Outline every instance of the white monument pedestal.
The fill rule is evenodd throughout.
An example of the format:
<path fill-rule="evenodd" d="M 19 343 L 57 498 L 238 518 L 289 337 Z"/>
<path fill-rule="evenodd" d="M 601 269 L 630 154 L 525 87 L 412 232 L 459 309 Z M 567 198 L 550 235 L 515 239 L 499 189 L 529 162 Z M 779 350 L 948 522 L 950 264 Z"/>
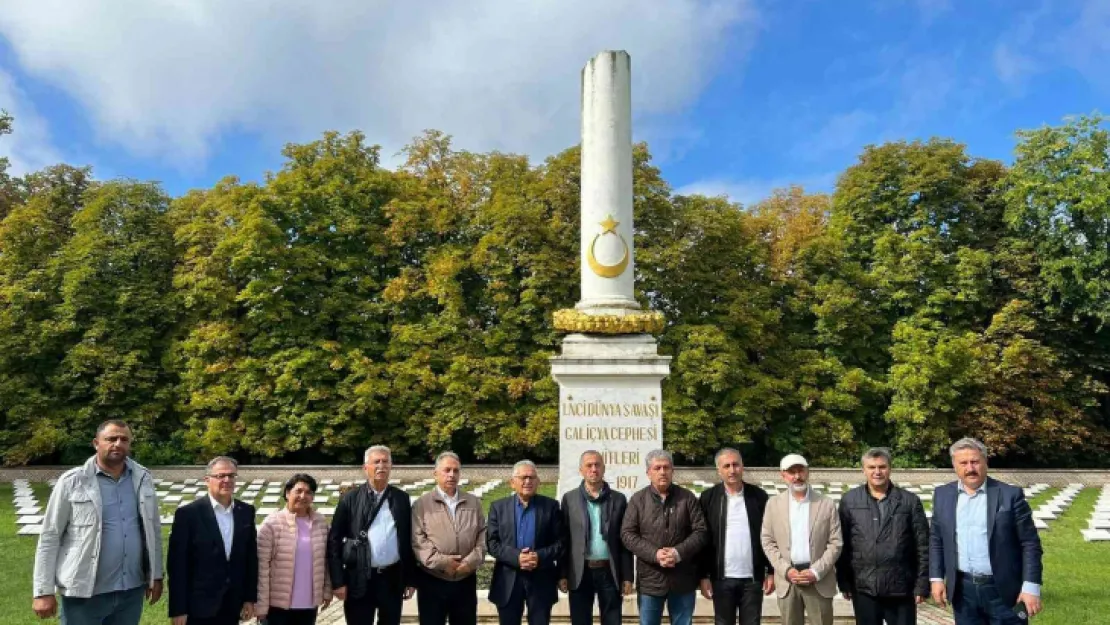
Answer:
<path fill-rule="evenodd" d="M 562 354 L 551 359 L 553 377 L 560 384 L 559 421 L 560 442 L 558 494 L 577 488 L 581 479 L 578 468 L 581 452 L 592 449 L 601 452 L 606 464 L 606 479 L 612 487 L 628 495 L 647 485 L 645 458 L 648 451 L 663 447 L 661 381 L 669 374 L 671 357 L 658 355 L 656 339 L 648 334 L 620 335 L 598 335 L 570 334 L 563 339 Z"/>

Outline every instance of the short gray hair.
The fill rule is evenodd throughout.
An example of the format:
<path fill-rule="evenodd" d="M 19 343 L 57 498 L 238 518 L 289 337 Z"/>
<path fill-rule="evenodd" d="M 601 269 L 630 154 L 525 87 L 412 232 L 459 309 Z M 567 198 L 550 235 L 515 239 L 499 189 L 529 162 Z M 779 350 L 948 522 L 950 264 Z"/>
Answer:
<path fill-rule="evenodd" d="M 436 456 L 434 465 L 437 470 L 442 460 L 447 459 L 453 459 L 461 465 L 461 460 L 457 454 L 451 451 L 444 451 Z"/>
<path fill-rule="evenodd" d="M 717 466 L 719 460 L 723 455 L 732 454 L 736 454 L 740 459 L 742 465 L 743 459 L 741 453 L 737 450 L 733 448 L 725 447 L 716 452 L 714 459 L 714 466 Z"/>
<path fill-rule="evenodd" d="M 513 477 L 517 477 L 516 474 L 518 469 L 524 467 L 531 467 L 538 477 L 538 470 L 534 462 L 528 459 L 524 459 L 519 461 L 514 464 L 512 469 Z"/>
<path fill-rule="evenodd" d="M 230 464 L 237 472 L 238 468 L 238 464 L 237 461 L 230 457 L 226 456 L 218 456 L 207 462 L 206 473 L 210 475 L 214 467 L 218 464 L 223 463 Z"/>
<path fill-rule="evenodd" d="M 874 447 L 867 450 L 861 457 L 861 465 L 870 459 L 876 459 L 881 458 L 885 460 L 888 466 L 892 466 L 892 454 L 890 449 L 885 447 Z"/>
<path fill-rule="evenodd" d="M 389 447 L 382 445 L 374 445 L 365 450 L 364 457 L 364 464 L 369 462 L 369 459 L 372 454 L 381 453 L 387 457 L 391 464 L 392 460 L 391 451 Z"/>
<path fill-rule="evenodd" d="M 673 457 L 671 453 L 663 449 L 656 449 L 648 452 L 645 459 L 645 464 L 646 468 L 650 469 L 654 461 L 659 460 L 666 460 L 673 468 L 674 464 Z"/>
<path fill-rule="evenodd" d="M 604 457 L 601 452 L 596 450 L 591 449 L 585 451 L 580 455 L 579 462 L 579 466 L 581 467 L 585 460 L 587 456 L 592 455 L 598 456 L 601 460 L 602 464 L 604 464 Z"/>
<path fill-rule="evenodd" d="M 950 456 L 954 459 L 955 454 L 960 451 L 967 450 L 976 450 L 986 459 L 988 455 L 988 451 L 986 446 L 980 441 L 971 437 L 965 437 L 955 442 L 949 449 Z"/>

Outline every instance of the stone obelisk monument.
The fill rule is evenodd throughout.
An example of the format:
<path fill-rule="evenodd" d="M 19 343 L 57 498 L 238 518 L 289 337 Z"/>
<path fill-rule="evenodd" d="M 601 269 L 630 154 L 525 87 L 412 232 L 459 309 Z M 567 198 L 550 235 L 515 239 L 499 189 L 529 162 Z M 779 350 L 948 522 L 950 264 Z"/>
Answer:
<path fill-rule="evenodd" d="M 670 356 L 659 356 L 654 335 L 664 328 L 663 314 L 644 310 L 635 299 L 631 85 L 631 61 L 625 51 L 604 51 L 590 60 L 582 71 L 581 126 L 581 218 L 580 251 L 581 298 L 574 308 L 555 312 L 555 328 L 565 332 L 561 355 L 551 358 L 553 378 L 560 384 L 559 416 L 560 462 L 559 494 L 579 486 L 578 466 L 580 454 L 589 448 L 603 452 L 609 484 L 627 494 L 646 486 L 645 453 L 663 446 L 661 382 L 670 372 Z"/>

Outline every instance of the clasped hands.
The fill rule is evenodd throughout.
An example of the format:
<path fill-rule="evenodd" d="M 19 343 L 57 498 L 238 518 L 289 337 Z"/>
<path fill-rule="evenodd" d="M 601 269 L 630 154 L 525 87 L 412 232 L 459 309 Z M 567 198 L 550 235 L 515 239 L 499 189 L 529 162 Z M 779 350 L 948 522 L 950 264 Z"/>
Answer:
<path fill-rule="evenodd" d="M 815 584 L 818 581 L 816 575 L 812 569 L 806 569 L 803 571 L 799 571 L 794 568 L 789 568 L 786 573 L 786 578 L 790 583 L 801 586 L 807 586 Z"/>
<path fill-rule="evenodd" d="M 518 560 L 519 562 L 519 568 L 524 571 L 532 571 L 539 567 L 539 560 L 538 553 L 527 547 L 521 550 Z"/>
<path fill-rule="evenodd" d="M 458 555 L 447 556 L 449 558 L 445 566 L 446 568 L 446 572 L 450 575 L 457 575 L 464 576 L 472 572 L 470 565 L 465 560 L 464 556 Z"/>
<path fill-rule="evenodd" d="M 679 558 L 677 550 L 672 547 L 665 547 L 657 550 L 656 555 L 656 561 L 661 567 L 668 568 L 672 568 L 677 565 Z"/>

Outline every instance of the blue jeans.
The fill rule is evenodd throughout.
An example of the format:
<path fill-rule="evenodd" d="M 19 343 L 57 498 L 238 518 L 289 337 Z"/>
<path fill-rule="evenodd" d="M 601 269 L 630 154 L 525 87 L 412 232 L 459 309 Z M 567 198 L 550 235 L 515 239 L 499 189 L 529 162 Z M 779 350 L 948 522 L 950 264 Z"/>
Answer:
<path fill-rule="evenodd" d="M 695 592 L 687 593 L 671 593 L 665 596 L 656 596 L 640 594 L 638 600 L 640 625 L 661 625 L 664 605 L 666 605 L 671 625 L 691 625 L 696 601 Z"/>
<path fill-rule="evenodd" d="M 956 625 L 1024 625 L 1025 621 L 1021 620 L 1013 611 L 1013 606 L 1004 603 L 993 583 L 982 584 L 974 584 L 969 577 L 963 576 L 957 583 L 958 587 L 953 599 L 953 609 Z"/>
<path fill-rule="evenodd" d="M 130 590 L 104 593 L 85 598 L 61 597 L 61 625 L 137 625 L 142 614 L 146 585 Z"/>

